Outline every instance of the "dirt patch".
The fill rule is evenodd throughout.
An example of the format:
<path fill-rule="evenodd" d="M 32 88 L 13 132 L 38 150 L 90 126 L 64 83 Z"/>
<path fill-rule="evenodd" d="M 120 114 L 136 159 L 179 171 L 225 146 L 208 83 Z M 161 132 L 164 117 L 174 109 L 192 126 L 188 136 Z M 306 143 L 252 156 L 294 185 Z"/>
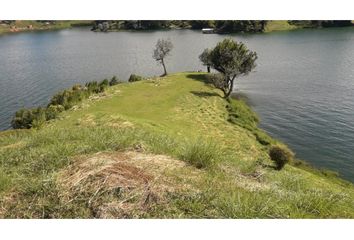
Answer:
<path fill-rule="evenodd" d="M 58 175 L 58 182 L 61 189 L 61 193 L 60 197 L 63 204 L 75 203 L 79 204 L 83 204 L 89 207 L 93 215 L 98 218 L 133 218 L 141 215 L 147 212 L 157 204 L 165 204 L 169 201 L 165 196 L 170 193 L 189 191 L 193 189 L 191 182 L 200 171 L 194 169 L 188 166 L 184 162 L 162 155 L 155 155 L 136 152 L 117 152 L 113 153 L 99 153 L 94 155 L 77 157 L 70 166 L 69 166 Z M 194 172 L 188 175 L 182 180 L 176 181 L 173 174 L 182 171 Z"/>

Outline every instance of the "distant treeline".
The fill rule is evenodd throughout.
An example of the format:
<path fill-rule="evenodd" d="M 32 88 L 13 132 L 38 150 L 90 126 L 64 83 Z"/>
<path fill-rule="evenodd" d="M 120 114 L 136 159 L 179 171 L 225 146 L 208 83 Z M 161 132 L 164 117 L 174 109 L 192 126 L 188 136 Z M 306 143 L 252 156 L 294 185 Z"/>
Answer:
<path fill-rule="evenodd" d="M 354 24 L 350 21 L 352 20 L 292 20 L 287 22 L 290 24 L 307 28 L 326 27 L 342 27 L 351 26 Z"/>
<path fill-rule="evenodd" d="M 93 24 L 92 30 L 97 31 L 133 30 L 146 30 L 169 29 L 191 29 L 214 28 L 216 33 L 250 32 L 264 32 L 266 26 L 269 21 L 263 20 L 116 20 L 112 21 L 106 20 L 101 20 L 99 21 L 94 21 Z M 294 25 L 305 28 L 330 27 L 350 26 L 354 24 L 349 20 L 309 20 L 304 21 L 300 20 L 289 20 L 288 23 Z"/>

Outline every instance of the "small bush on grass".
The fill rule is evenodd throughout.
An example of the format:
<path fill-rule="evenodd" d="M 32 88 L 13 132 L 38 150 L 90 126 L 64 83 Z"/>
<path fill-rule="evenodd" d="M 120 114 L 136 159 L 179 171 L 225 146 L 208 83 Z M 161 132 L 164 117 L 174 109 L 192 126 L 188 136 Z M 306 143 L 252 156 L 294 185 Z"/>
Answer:
<path fill-rule="evenodd" d="M 119 81 L 116 76 L 113 76 L 111 80 L 109 81 L 109 85 L 112 86 L 116 85 L 120 83 L 120 79 Z"/>
<path fill-rule="evenodd" d="M 47 121 L 53 119 L 55 119 L 58 115 L 59 113 L 64 111 L 66 109 L 61 105 L 51 105 L 47 107 L 46 112 L 46 119 Z"/>
<path fill-rule="evenodd" d="M 106 79 L 103 80 L 103 81 L 99 83 L 99 86 L 100 92 L 104 92 L 107 87 L 108 89 L 109 85 L 109 81 Z"/>
<path fill-rule="evenodd" d="M 269 152 L 269 155 L 272 161 L 274 161 L 276 165 L 275 167 L 277 170 L 281 170 L 285 165 L 286 164 L 291 161 L 294 156 L 294 153 L 290 150 L 288 148 L 276 145 L 277 146 L 272 146 Z"/>
<path fill-rule="evenodd" d="M 208 142 L 196 141 L 191 143 L 187 143 L 180 154 L 180 158 L 185 161 L 199 169 L 202 168 L 210 167 L 215 164 L 216 161 L 221 152 L 215 144 Z"/>
<path fill-rule="evenodd" d="M 91 81 L 93 82 L 89 82 L 85 84 L 85 88 L 86 87 L 89 94 L 95 93 L 99 93 L 100 92 L 99 85 L 97 82 L 98 81 Z"/>
<path fill-rule="evenodd" d="M 14 129 L 28 129 L 32 127 L 38 127 L 43 124 L 46 120 L 46 113 L 45 108 L 44 108 L 38 107 L 40 108 L 28 109 L 22 109 L 16 112 L 11 124 Z"/>
<path fill-rule="evenodd" d="M 144 78 L 141 76 L 135 74 L 131 74 L 128 81 L 130 82 L 134 82 L 143 80 Z"/>

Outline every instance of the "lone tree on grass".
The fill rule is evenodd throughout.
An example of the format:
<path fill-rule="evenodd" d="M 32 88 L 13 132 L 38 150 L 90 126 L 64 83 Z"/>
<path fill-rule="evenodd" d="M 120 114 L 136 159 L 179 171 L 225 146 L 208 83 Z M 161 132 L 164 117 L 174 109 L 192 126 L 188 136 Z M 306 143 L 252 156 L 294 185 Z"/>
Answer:
<path fill-rule="evenodd" d="M 167 74 L 166 68 L 164 60 L 170 53 L 173 47 L 173 45 L 171 41 L 170 40 L 160 39 L 159 39 L 156 44 L 153 54 L 153 58 L 163 66 L 164 72 L 164 73 L 162 76 L 168 75 Z"/>
<path fill-rule="evenodd" d="M 229 97 L 233 89 L 234 82 L 235 78 L 242 75 L 246 75 L 253 70 L 256 66 L 255 62 L 257 58 L 256 52 L 251 51 L 241 42 L 236 42 L 231 39 L 224 39 L 223 41 L 218 43 L 214 49 L 210 50 L 206 50 L 200 55 L 200 59 L 204 65 L 209 66 L 217 71 L 222 74 L 222 81 L 217 81 L 217 84 L 213 83 L 215 87 L 218 88 L 224 92 L 224 96 L 225 98 Z"/>
<path fill-rule="evenodd" d="M 212 64 L 210 58 L 210 56 L 211 50 L 207 48 L 207 49 L 204 50 L 199 56 L 200 61 L 204 64 L 203 65 L 207 66 L 207 70 L 209 74 L 210 72 L 210 67 Z"/>

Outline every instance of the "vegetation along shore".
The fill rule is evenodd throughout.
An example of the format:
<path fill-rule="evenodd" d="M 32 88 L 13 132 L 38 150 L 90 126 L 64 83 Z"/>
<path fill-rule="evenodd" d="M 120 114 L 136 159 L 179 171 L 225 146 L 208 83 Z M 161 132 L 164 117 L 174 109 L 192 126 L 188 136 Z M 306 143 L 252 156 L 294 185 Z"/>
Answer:
<path fill-rule="evenodd" d="M 198 58 L 213 73 L 185 72 L 169 74 L 165 61 L 174 49 L 170 39 L 158 39 L 152 57 L 163 67 L 163 74 L 159 77 L 147 78 L 132 74 L 126 82 L 116 77 L 74 86 L 54 95 L 46 107 L 18 110 L 12 121 L 13 130 L 0 132 L 0 218 L 354 218 L 354 186 L 330 171 L 316 169 L 297 159 L 290 149 L 258 128 L 259 118 L 241 99 L 230 97 L 237 77 L 251 73 L 256 66 L 257 53 L 249 50 L 245 44 L 226 38 L 211 49 L 205 49 Z"/>
<path fill-rule="evenodd" d="M 209 83 L 207 73 L 184 72 L 149 79 L 133 76 L 130 82 L 123 83 L 116 78 L 98 83 L 87 84 L 86 87 L 76 86 L 53 97 L 51 106 L 57 103 L 67 104 L 56 117 L 48 121 L 37 121 L 37 125 L 30 128 L 5 131 L 0 133 L 0 217 L 5 218 L 138 218 L 353 218 L 354 186 L 326 171 L 317 170 L 294 158 L 279 171 L 271 158 L 279 148 L 290 152 L 285 145 L 272 138 L 257 127 L 258 119 L 254 112 L 241 100 L 222 97 L 224 93 Z"/>
<path fill-rule="evenodd" d="M 0 34 L 5 33 L 23 32 L 28 31 L 54 30 L 69 28 L 77 26 L 90 26 L 92 23 L 92 21 L 77 20 L 77 21 L 73 20 L 67 21 L 61 21 L 43 20 L 39 21 L 29 20 L 0 20 Z"/>
<path fill-rule="evenodd" d="M 168 20 L 99 20 L 95 21 L 89 20 L 60 20 L 62 21 L 44 20 L 37 21 L 31 20 L 0 20 L 0 34 L 5 33 L 46 30 L 55 30 L 83 26 L 90 26 L 93 31 L 103 32 L 127 30 L 151 30 L 174 29 L 191 29 L 200 30 L 204 28 L 213 28 L 215 33 L 223 34 L 228 33 L 236 33 L 240 32 L 247 33 L 283 31 L 305 28 L 340 27 L 353 26 L 353 21 L 324 21 L 314 20 L 300 21 L 294 20 L 290 21 L 282 20 Z"/>

